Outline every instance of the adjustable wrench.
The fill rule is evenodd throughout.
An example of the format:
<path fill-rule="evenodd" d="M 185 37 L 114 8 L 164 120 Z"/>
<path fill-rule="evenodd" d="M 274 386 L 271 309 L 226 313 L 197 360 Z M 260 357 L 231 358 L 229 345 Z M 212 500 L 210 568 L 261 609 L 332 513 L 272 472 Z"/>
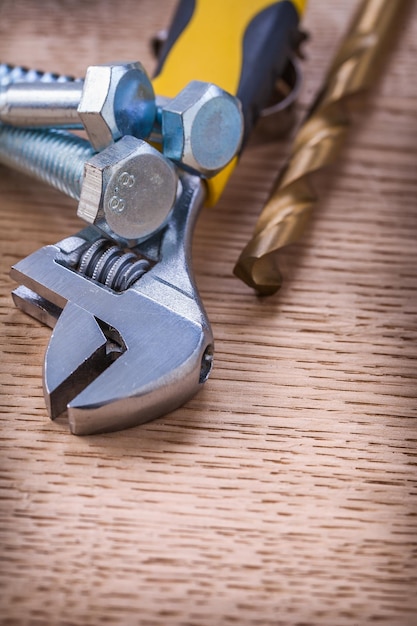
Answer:
<path fill-rule="evenodd" d="M 212 365 L 213 347 L 212 333 L 192 276 L 190 253 L 192 230 L 202 204 L 212 204 L 218 199 L 236 163 L 235 159 L 223 171 L 207 181 L 180 169 L 180 193 L 169 218 L 162 228 L 126 252 L 105 241 L 94 225 L 54 245 L 42 248 L 14 266 L 11 276 L 22 285 L 14 291 L 14 302 L 24 311 L 54 328 L 45 358 L 44 389 L 47 406 L 52 420 L 67 409 L 71 431 L 75 434 L 89 434 L 125 428 L 150 420 L 178 407 L 191 397 L 207 379 Z M 297 44 L 299 17 L 304 8 L 304 0 L 289 1 L 243 0 L 239 3 L 208 0 L 192 2 L 182 0 L 174 18 L 154 81 L 155 92 L 170 99 L 192 80 L 197 79 L 217 84 L 241 99 L 245 124 L 244 137 L 246 141 L 260 111 L 267 106 L 274 90 L 274 83 L 282 74 Z"/>
<path fill-rule="evenodd" d="M 126 253 L 107 243 L 93 226 L 54 245 L 43 247 L 14 266 L 11 275 L 22 285 L 13 292 L 15 302 L 22 310 L 54 328 L 46 353 L 44 369 L 44 389 L 47 406 L 52 420 L 68 408 L 70 430 L 75 434 L 88 434 L 125 428 L 150 420 L 181 405 L 195 393 L 208 377 L 212 364 L 213 336 L 193 279 L 190 260 L 192 230 L 205 192 L 200 178 L 183 173 L 181 177 L 182 192 L 164 229 Z M 117 275 L 123 278 L 133 266 L 132 285 L 121 285 Z M 95 270 L 100 266 L 103 272 L 92 281 L 88 265 Z M 147 259 L 129 264 L 129 257 L 141 255 Z"/>

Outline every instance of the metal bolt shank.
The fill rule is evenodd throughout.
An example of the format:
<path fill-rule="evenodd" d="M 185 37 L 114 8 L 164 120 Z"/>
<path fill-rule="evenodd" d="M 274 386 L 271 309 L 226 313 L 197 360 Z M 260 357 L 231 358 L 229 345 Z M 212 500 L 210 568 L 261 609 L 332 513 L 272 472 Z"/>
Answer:
<path fill-rule="evenodd" d="M 84 173 L 84 163 L 94 155 L 94 151 L 88 141 L 64 131 L 56 130 L 42 131 L 0 126 L 0 162 L 6 165 L 45 182 L 75 199 L 79 200 Z"/>
<path fill-rule="evenodd" d="M 163 154 L 169 158 L 206 177 L 213 176 L 226 166 L 239 150 L 243 135 L 243 119 L 239 100 L 210 82 L 192 81 L 172 100 L 159 97 L 156 104 L 151 86 L 140 63 L 121 65 L 95 66 L 88 68 L 85 81 L 80 80 L 72 84 L 59 81 L 59 77 L 52 77 L 56 85 L 40 82 L 34 83 L 28 72 L 18 72 L 19 68 L 4 67 L 4 91 L 0 93 L 0 122 L 17 126 L 50 128 L 58 126 L 72 129 L 85 128 L 91 143 L 98 152 L 125 134 L 146 139 L 152 132 L 151 141 L 163 142 Z M 13 85 L 13 76 L 25 83 Z"/>
<path fill-rule="evenodd" d="M 0 162 L 48 183 L 71 197 L 80 201 L 78 215 L 86 221 L 95 225 L 107 235 L 124 245 L 132 245 L 156 231 L 166 220 L 175 202 L 178 178 L 174 166 L 156 150 L 143 141 L 127 135 L 96 156 L 88 141 L 64 131 L 52 130 L 29 130 L 0 125 Z"/>
<path fill-rule="evenodd" d="M 0 121 L 6 124 L 22 127 L 31 127 L 35 126 L 48 127 L 60 126 L 64 128 L 80 128 L 81 126 L 77 108 L 81 97 L 83 86 L 81 82 L 51 83 L 34 82 L 29 84 L 21 83 L 12 84 L 0 94 Z"/>
<path fill-rule="evenodd" d="M 7 124 L 28 127 L 46 127 L 85 128 L 91 143 L 97 151 L 103 149 L 124 135 L 131 135 L 141 138 L 147 137 L 151 132 L 155 119 L 156 111 L 155 100 L 152 85 L 142 65 L 137 62 L 89 67 L 85 81 L 67 82 L 60 82 L 58 77 L 54 82 L 26 82 L 28 73 L 22 75 L 16 84 L 10 83 L 12 72 L 5 70 L 5 87 L 0 94 L 0 121 Z"/>

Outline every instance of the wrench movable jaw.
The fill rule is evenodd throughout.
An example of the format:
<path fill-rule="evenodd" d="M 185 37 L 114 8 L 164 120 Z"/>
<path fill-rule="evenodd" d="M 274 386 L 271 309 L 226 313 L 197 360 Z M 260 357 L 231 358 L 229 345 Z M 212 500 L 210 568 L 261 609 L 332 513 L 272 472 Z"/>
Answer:
<path fill-rule="evenodd" d="M 123 333 L 71 302 L 66 305 L 55 326 L 46 352 L 44 370 L 44 390 L 46 402 L 51 418 L 55 418 L 67 409 L 70 428 L 74 434 L 82 435 L 123 429 L 146 422 L 178 407 L 190 398 L 201 388 L 211 366 L 210 357 L 212 338 L 210 329 L 172 312 L 167 313 L 166 308 L 151 300 L 145 299 L 130 302 L 138 306 L 124 309 L 118 320 Z M 137 324 L 131 323 L 134 318 Z"/>
<path fill-rule="evenodd" d="M 12 277 L 22 284 L 14 292 L 15 303 L 23 310 L 53 328 L 44 363 L 44 392 L 49 414 L 53 420 L 67 409 L 71 432 L 75 434 L 92 434 L 131 427 L 158 417 L 182 405 L 201 388 L 211 371 L 214 337 L 194 283 L 190 258 L 191 236 L 196 217 L 204 197 L 204 191 L 198 178 L 185 175 L 182 181 L 183 191 L 165 228 L 129 252 L 124 252 L 102 237 L 93 226 L 52 246 L 45 246 L 17 264 L 12 270 Z"/>
<path fill-rule="evenodd" d="M 119 351 L 114 350 L 114 341 L 110 342 L 96 318 L 72 302 L 68 302 L 58 319 L 45 354 L 44 367 L 44 395 L 50 418 L 54 419 L 66 411 L 69 402 L 95 379 L 126 349 L 121 339 L 118 342 Z"/>
<path fill-rule="evenodd" d="M 201 370 L 206 368 L 206 352 L 211 349 L 210 339 L 197 326 L 193 327 L 177 320 L 173 326 L 179 325 L 163 339 L 161 351 L 157 355 L 151 344 L 144 335 L 138 340 L 138 345 L 126 351 L 74 398 L 68 404 L 68 416 L 71 432 L 78 435 L 83 435 L 124 429 L 144 423 L 178 408 L 198 392 L 204 381 L 201 376 Z M 137 353 L 138 346 L 142 352 Z M 173 337 L 179 332 L 178 338 Z"/>

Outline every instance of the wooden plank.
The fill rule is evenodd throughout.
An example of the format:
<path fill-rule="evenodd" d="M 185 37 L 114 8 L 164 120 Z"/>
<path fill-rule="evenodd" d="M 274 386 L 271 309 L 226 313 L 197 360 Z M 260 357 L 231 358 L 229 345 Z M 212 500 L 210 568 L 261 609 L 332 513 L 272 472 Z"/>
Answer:
<path fill-rule="evenodd" d="M 108 624 L 179 625 L 380 624 L 410 626 L 416 623 L 417 543 L 416 467 L 417 251 L 416 175 L 417 147 L 415 61 L 417 34 L 417 7 L 413 3 L 388 63 L 386 72 L 355 119 L 355 126 L 340 162 L 319 177 L 320 204 L 304 240 L 281 254 L 286 283 L 278 295 L 260 300 L 232 275 L 232 268 L 251 231 L 277 171 L 288 152 L 290 138 L 279 143 L 251 143 L 218 206 L 200 216 L 195 238 L 194 261 L 198 283 L 216 336 L 216 365 L 206 388 L 186 406 L 150 424 L 124 432 L 85 438 L 69 435 L 65 422 L 51 423 L 46 415 L 41 384 L 43 354 L 51 332 L 12 307 L 8 267 L 23 257 L 80 229 L 73 202 L 43 185 L 0 167 L 0 219 L 1 247 L 0 300 L 2 355 L 0 370 L 1 393 L 0 620 L 2 624 Z M 119 59 L 140 59 L 150 71 L 154 65 L 148 45 L 149 35 L 167 24 L 176 2 L 143 0 L 56 3 L 3 0 L 0 6 L 0 60 L 82 76 L 87 65 Z M 306 47 L 305 80 L 299 107 L 302 115 L 319 87 L 331 55 L 347 26 L 353 3 L 311 1 L 304 24 L 313 36 Z"/>

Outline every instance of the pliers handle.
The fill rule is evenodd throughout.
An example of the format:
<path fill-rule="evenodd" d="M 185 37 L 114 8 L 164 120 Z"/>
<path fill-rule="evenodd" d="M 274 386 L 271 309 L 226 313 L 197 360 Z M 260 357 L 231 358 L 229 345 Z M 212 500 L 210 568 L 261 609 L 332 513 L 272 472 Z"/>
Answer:
<path fill-rule="evenodd" d="M 172 21 L 166 42 L 162 49 L 153 83 L 156 94 L 172 98 L 192 80 L 199 80 L 213 83 L 239 98 L 242 104 L 244 120 L 244 146 L 260 113 L 269 103 L 273 95 L 276 81 L 281 77 L 298 44 L 298 22 L 305 9 L 306 0 L 181 0 Z M 208 192 L 206 204 L 214 204 L 218 199 L 237 162 L 236 157 L 223 171 L 207 182 Z"/>

